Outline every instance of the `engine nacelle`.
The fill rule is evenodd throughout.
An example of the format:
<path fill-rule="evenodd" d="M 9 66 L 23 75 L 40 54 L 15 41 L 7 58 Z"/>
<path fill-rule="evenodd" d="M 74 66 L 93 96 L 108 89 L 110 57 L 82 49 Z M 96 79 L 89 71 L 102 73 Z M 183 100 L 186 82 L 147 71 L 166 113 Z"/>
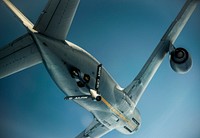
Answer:
<path fill-rule="evenodd" d="M 170 55 L 170 63 L 171 67 L 174 71 L 178 73 L 183 74 L 187 72 L 191 69 L 192 65 L 192 60 L 190 55 L 186 49 L 182 48 L 177 48 L 171 52 Z"/>

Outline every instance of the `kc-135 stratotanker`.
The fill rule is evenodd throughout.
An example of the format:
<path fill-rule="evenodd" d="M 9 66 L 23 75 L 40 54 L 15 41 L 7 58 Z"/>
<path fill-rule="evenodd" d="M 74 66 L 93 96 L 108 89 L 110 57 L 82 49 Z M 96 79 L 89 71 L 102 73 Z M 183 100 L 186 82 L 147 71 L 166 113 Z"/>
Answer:
<path fill-rule="evenodd" d="M 141 119 L 139 111 L 136 107 L 141 97 L 147 86 L 161 64 L 165 56 L 169 53 L 170 59 L 170 64 L 173 70 L 182 74 L 188 72 L 192 65 L 191 57 L 187 50 L 183 48 L 175 48 L 174 43 L 177 38 L 198 4 L 199 0 L 187 0 L 183 7 L 163 36 L 155 49 L 139 73 L 131 83 L 125 88 L 121 88 L 119 84 L 110 76 L 101 63 L 85 50 L 71 42 L 65 40 L 69 30 L 80 0 L 49 0 L 45 8 L 35 24 L 30 21 L 8 0 L 2 0 L 5 4 L 21 22 L 27 28 L 27 33 L 10 43 L 0 50 L 0 79 L 40 63 L 44 64 L 51 77 L 57 85 L 62 91 L 66 95 L 65 100 L 72 100 L 93 114 L 94 118 L 91 124 L 82 132 L 76 138 L 93 137 L 101 137 L 110 131 L 115 129 L 124 134 L 131 134 L 138 130 L 141 124 Z"/>

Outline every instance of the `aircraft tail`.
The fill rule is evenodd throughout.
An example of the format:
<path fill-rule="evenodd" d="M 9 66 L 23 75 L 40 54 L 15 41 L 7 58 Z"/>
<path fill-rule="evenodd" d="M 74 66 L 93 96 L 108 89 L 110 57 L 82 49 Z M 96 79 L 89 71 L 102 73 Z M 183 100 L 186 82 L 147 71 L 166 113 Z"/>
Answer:
<path fill-rule="evenodd" d="M 11 0 L 3 0 L 3 1 L 5 4 L 11 11 L 22 23 L 27 29 L 33 32 L 34 31 L 33 26 L 34 26 L 32 22 L 27 18 L 23 15 L 23 13 L 18 10 L 10 1 Z"/>

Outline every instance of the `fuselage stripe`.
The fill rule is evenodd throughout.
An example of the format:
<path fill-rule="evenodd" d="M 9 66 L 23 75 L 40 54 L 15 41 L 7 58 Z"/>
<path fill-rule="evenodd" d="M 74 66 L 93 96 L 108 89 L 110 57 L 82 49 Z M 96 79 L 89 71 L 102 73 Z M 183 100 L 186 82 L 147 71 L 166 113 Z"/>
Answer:
<path fill-rule="evenodd" d="M 101 101 L 114 113 L 124 121 L 132 128 L 135 129 L 136 127 L 132 124 L 130 120 L 125 117 L 122 113 L 115 108 L 106 100 L 102 97 L 100 98 L 102 98 Z"/>

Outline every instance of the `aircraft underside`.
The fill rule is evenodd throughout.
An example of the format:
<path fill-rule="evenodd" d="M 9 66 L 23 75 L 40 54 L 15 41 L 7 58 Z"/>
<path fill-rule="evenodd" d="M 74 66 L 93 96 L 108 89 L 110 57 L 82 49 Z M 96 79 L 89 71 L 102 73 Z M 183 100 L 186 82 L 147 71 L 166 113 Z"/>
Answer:
<path fill-rule="evenodd" d="M 180 33 L 197 5 L 197 0 L 188 0 L 174 21 L 168 29 L 147 61 L 142 69 L 132 82 L 125 88 L 121 88 L 114 80 L 99 61 L 98 61 L 91 55 L 80 47 L 70 42 L 65 40 L 72 22 L 75 13 L 79 3 L 79 0 L 50 0 L 47 5 L 35 25 L 34 25 L 8 0 L 3 0 L 3 1 L 22 23 L 26 28 L 28 33 L 12 42 L 0 50 L 0 79 L 40 63 L 44 64 L 51 77 L 63 93 L 66 95 L 65 100 L 72 100 L 93 114 L 94 118 L 91 124 L 81 133 L 76 138 L 93 137 L 100 137 L 112 130 L 115 129 L 124 134 L 132 134 L 140 127 L 141 123 L 140 113 L 136 107 L 143 93 L 161 64 L 165 56 L 169 53 L 170 59 L 170 64 L 173 70 L 179 73 L 185 73 L 189 71 L 192 65 L 192 61 L 189 53 L 183 48 L 175 48 L 174 43 Z"/>
<path fill-rule="evenodd" d="M 95 119 L 101 123 L 101 128 L 106 128 L 108 132 L 113 129 L 117 129 L 123 133 L 130 134 L 134 132 L 140 125 L 140 121 L 139 113 L 135 108 L 134 104 L 115 81 L 114 81 L 97 60 L 84 50 L 77 46 L 69 42 L 63 43 L 58 42 L 50 40 L 40 35 L 36 35 L 36 42 L 38 43 L 44 63 L 48 71 L 55 82 L 58 86 L 67 96 L 65 99 L 70 99 L 70 97 L 83 107 L 89 111 L 94 115 Z M 101 98 L 99 101 L 91 92 L 92 90 L 99 94 Z M 91 135 L 96 135 L 95 133 Z"/>

